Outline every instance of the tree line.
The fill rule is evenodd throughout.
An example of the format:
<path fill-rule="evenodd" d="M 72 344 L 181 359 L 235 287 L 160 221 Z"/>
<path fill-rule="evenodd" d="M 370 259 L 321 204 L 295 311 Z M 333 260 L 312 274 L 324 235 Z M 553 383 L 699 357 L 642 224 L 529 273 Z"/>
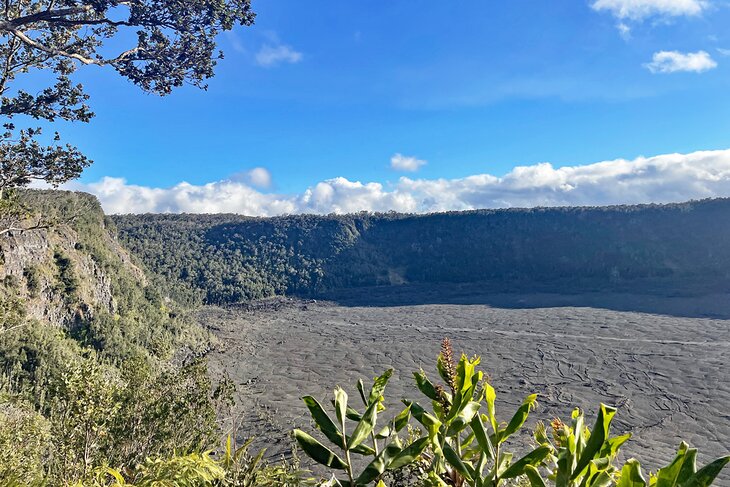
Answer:
<path fill-rule="evenodd" d="M 112 215 L 121 239 L 159 279 L 169 292 L 186 302 L 216 304 L 236 302 L 282 294 L 312 296 L 338 289 L 409 283 L 519 283 L 527 285 L 552 282 L 569 284 L 584 280 L 617 285 L 639 279 L 662 279 L 671 283 L 689 279 L 713 282 L 730 277 L 730 228 L 723 224 L 730 213 L 730 199 L 714 199 L 677 204 L 600 207 L 483 210 L 417 215 L 402 214 L 300 215 L 260 218 L 231 215 Z"/>

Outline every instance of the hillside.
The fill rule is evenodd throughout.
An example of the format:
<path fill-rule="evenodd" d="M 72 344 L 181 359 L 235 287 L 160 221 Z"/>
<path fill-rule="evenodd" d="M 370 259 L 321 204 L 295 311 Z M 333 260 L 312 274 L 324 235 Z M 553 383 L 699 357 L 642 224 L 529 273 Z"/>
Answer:
<path fill-rule="evenodd" d="M 417 215 L 396 214 L 308 215 L 259 218 L 230 215 L 127 215 L 111 217 L 119 229 L 121 239 L 158 277 L 160 283 L 183 300 L 213 304 L 227 303 L 282 294 L 309 296 L 349 288 L 410 283 L 473 283 L 530 287 L 556 283 L 576 287 L 587 281 L 593 285 L 626 286 L 639 280 L 654 279 L 676 289 L 687 285 L 724 286 L 730 272 L 730 199 L 716 199 L 665 205 L 487 210 Z"/>
<path fill-rule="evenodd" d="M 22 194 L 22 201 L 33 213 L 28 219 L 34 222 L 40 216 L 45 224 L 40 228 L 23 232 L 13 231 L 0 238 L 0 291 L 3 297 L 21 302 L 25 318 L 62 329 L 81 341 L 114 358 L 122 358 L 132 352 L 168 359 L 181 343 L 186 326 L 171 313 L 159 292 L 149 285 L 143 271 L 132 262 L 132 257 L 119 244 L 113 224 L 104 214 L 97 200 L 89 194 L 54 191 L 31 191 Z"/>
<path fill-rule="evenodd" d="M 108 464 L 131 469 L 149 456 L 197 450 L 217 440 L 216 407 L 211 400 L 212 391 L 205 364 L 194 359 L 209 348 L 208 334 L 175 310 L 176 306 L 156 291 L 117 240 L 113 225 L 105 216 L 97 200 L 88 194 L 53 191 L 29 191 L 19 194 L 25 220 L 18 220 L 12 227 L 28 229 L 5 231 L 0 238 L 0 459 L 0 485 L 69 485 L 92 476 L 94 469 Z"/>

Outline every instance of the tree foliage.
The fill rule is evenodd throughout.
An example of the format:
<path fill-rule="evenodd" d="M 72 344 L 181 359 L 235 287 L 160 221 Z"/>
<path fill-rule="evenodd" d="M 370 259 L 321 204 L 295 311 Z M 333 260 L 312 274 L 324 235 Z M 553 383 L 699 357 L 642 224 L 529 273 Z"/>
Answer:
<path fill-rule="evenodd" d="M 49 122 L 58 120 L 88 122 L 94 115 L 88 104 L 89 96 L 82 85 L 74 82 L 71 77 L 78 67 L 84 65 L 107 66 L 145 91 L 163 96 L 186 83 L 201 88 L 206 88 L 206 81 L 213 76 L 216 61 L 223 56 L 216 48 L 216 35 L 237 25 L 251 26 L 254 19 L 249 0 L 9 0 L 3 3 L 0 24 L 0 115 L 5 118 L 5 131 L 0 138 L 0 197 L 4 189 L 26 185 L 33 180 L 42 179 L 55 186 L 76 177 L 91 163 L 76 147 L 60 144 L 60 135 L 56 132 L 52 141 L 43 139 L 40 128 L 33 127 L 19 130 L 8 120 L 20 115 Z M 40 81 L 49 85 L 35 93 L 29 89 Z"/>
<path fill-rule="evenodd" d="M 261 218 L 232 215 L 113 215 L 123 241 L 159 277 L 159 284 L 190 300 L 216 304 L 268 297 L 277 294 L 311 295 L 350 288 L 408 283 L 477 283 L 500 286 L 532 286 L 621 285 L 648 278 L 680 287 L 695 279 L 711 286 L 730 275 L 730 229 L 717 223 L 726 220 L 730 210 L 730 199 L 716 199 L 678 204 L 605 207 L 486 210 L 419 215 L 398 214 L 302 215 Z"/>

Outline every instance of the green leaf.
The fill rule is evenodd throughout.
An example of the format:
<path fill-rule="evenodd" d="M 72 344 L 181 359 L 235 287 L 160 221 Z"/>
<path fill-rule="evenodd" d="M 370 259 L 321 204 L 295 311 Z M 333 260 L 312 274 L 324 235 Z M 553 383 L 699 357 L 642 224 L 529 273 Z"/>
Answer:
<path fill-rule="evenodd" d="M 347 464 L 332 451 L 320 443 L 314 438 L 306 433 L 298 429 L 294 429 L 294 435 L 298 443 L 304 452 L 317 462 L 331 468 L 342 470 L 347 469 Z"/>
<path fill-rule="evenodd" d="M 485 383 L 484 389 L 485 397 L 487 404 L 489 418 L 494 433 L 496 434 L 499 432 L 498 425 L 496 418 L 496 410 L 495 405 L 496 397 L 496 393 L 493 387 L 489 383 Z"/>
<path fill-rule="evenodd" d="M 711 485 L 717 476 L 730 461 L 730 456 L 725 456 L 714 461 L 701 469 L 689 478 L 686 482 L 682 483 L 679 487 L 707 487 Z"/>
<path fill-rule="evenodd" d="M 422 437 L 415 441 L 410 445 L 399 453 L 387 467 L 390 471 L 412 463 L 421 455 L 428 445 L 430 440 L 426 437 Z"/>
<path fill-rule="evenodd" d="M 647 483 L 646 479 L 643 477 L 639 461 L 635 459 L 629 459 L 624 465 L 621 470 L 621 474 L 616 487 L 646 487 Z"/>
<path fill-rule="evenodd" d="M 609 436 L 609 431 L 611 422 L 616 412 L 616 408 L 601 404 L 599 413 L 596 422 L 584 449 L 581 453 L 575 469 L 570 478 L 574 479 L 583 472 L 583 471 L 601 450 L 606 440 Z M 577 436 L 582 432 L 576 432 Z"/>
<path fill-rule="evenodd" d="M 334 391 L 335 401 L 335 407 L 337 418 L 340 424 L 344 424 L 344 420 L 346 416 L 347 412 L 348 395 L 341 387 L 337 387 Z M 344 434 L 344 430 L 342 433 Z"/>
<path fill-rule="evenodd" d="M 343 438 L 341 433 L 335 424 L 324 410 L 319 402 L 313 396 L 304 396 L 302 399 L 308 408 L 317 426 L 328 439 L 334 444 L 341 448 L 344 446 Z"/>
<path fill-rule="evenodd" d="M 474 401 L 468 401 L 462 408 L 456 416 L 450 421 L 446 434 L 448 436 L 452 436 L 462 431 L 471 421 L 478 412 L 481 405 Z"/>
<path fill-rule="evenodd" d="M 466 393 L 473 387 L 475 383 L 473 379 L 477 375 L 476 368 L 479 364 L 481 359 L 477 356 L 473 360 L 469 360 L 463 353 L 457 366 L 457 388 L 462 397 L 466 399 L 471 399 L 471 396 Z"/>
<path fill-rule="evenodd" d="M 372 401 L 370 404 L 357 425 L 352 435 L 348 440 L 348 448 L 351 449 L 355 448 L 359 445 L 372 433 L 377 419 L 378 401 Z"/>
<path fill-rule="evenodd" d="M 480 414 L 476 414 L 470 424 L 473 432 L 482 452 L 490 459 L 494 461 L 495 455 L 495 450 L 489 435 L 486 430 Z"/>
<path fill-rule="evenodd" d="M 470 472 L 467 468 L 465 464 L 453 448 L 449 444 L 448 442 L 445 442 L 442 448 L 444 455 L 444 457 L 448 463 L 450 465 L 465 478 L 469 481 L 473 480 Z"/>
<path fill-rule="evenodd" d="M 505 429 L 500 432 L 499 437 L 499 443 L 503 442 L 510 436 L 520 429 L 524 424 L 528 417 L 530 410 L 536 406 L 537 402 L 537 394 L 533 394 L 526 397 L 522 404 L 514 415 Z"/>
<path fill-rule="evenodd" d="M 592 478 L 590 483 L 590 487 L 610 487 L 613 483 L 613 479 L 611 475 L 605 471 L 602 471 L 596 475 Z"/>
<path fill-rule="evenodd" d="M 360 420 L 362 416 L 358 411 L 353 408 L 349 406 L 347 406 L 346 411 L 346 418 L 356 422 Z M 335 400 L 331 400 L 330 402 L 332 406 L 336 409 L 337 407 L 336 402 Z"/>
<path fill-rule="evenodd" d="M 538 469 L 530 464 L 525 467 L 525 474 L 530 482 L 531 487 L 547 487 L 545 482 L 540 474 Z"/>
<path fill-rule="evenodd" d="M 684 463 L 687 457 L 687 453 L 689 449 L 689 445 L 685 442 L 681 442 L 677 454 L 671 463 L 668 465 L 659 469 L 657 475 L 656 487 L 676 487 L 678 479 Z"/>
<path fill-rule="evenodd" d="M 600 456 L 605 457 L 615 457 L 619 450 L 621 446 L 625 443 L 632 437 L 631 433 L 611 438 L 608 439 L 604 444 L 601 451 Z"/>
<path fill-rule="evenodd" d="M 369 403 L 366 397 L 364 388 L 364 384 L 362 380 L 363 379 L 359 379 L 356 386 L 364 406 L 367 406 Z"/>
<path fill-rule="evenodd" d="M 384 426 L 377 434 L 376 432 L 375 438 L 379 440 L 382 440 L 387 438 L 391 435 L 393 431 L 391 430 L 390 426 Z"/>
<path fill-rule="evenodd" d="M 500 455 L 498 464 L 496 466 L 496 470 L 500 478 L 504 471 L 508 469 L 510 464 L 513 457 L 513 453 L 506 452 Z"/>
<path fill-rule="evenodd" d="M 439 396 L 435 388 L 432 383 L 427 377 L 424 371 L 422 369 L 418 372 L 413 373 L 417 386 L 420 391 L 430 399 L 435 401 L 439 400 Z"/>
<path fill-rule="evenodd" d="M 681 485 L 694 475 L 697 471 L 697 464 L 696 462 L 698 450 L 693 448 L 688 448 L 681 468 L 677 478 L 677 483 Z"/>
<path fill-rule="evenodd" d="M 428 413 L 417 403 L 404 400 L 403 403 L 410 407 L 410 411 L 414 418 L 427 428 L 430 437 L 435 437 L 442 424 L 440 420 Z"/>
<path fill-rule="evenodd" d="M 383 449 L 379 454 L 364 470 L 357 478 L 355 483 L 358 485 L 364 485 L 368 484 L 384 473 L 388 466 L 399 453 L 401 453 L 401 448 L 399 442 L 392 442 Z"/>
<path fill-rule="evenodd" d="M 410 419 L 411 413 L 410 408 L 412 407 L 408 406 L 400 413 L 399 413 L 394 420 L 394 428 L 396 432 L 400 432 L 404 428 L 406 427 Z"/>
<path fill-rule="evenodd" d="M 552 452 L 552 448 L 548 446 L 540 446 L 534 450 L 513 463 L 501 474 L 501 478 L 514 478 L 524 474 L 527 466 L 532 466 L 539 465 Z"/>
<path fill-rule="evenodd" d="M 387 370 L 380 376 L 375 379 L 372 387 L 370 393 L 368 400 L 368 405 L 374 401 L 379 401 L 383 396 L 388 382 L 394 373 L 394 369 L 391 368 Z"/>

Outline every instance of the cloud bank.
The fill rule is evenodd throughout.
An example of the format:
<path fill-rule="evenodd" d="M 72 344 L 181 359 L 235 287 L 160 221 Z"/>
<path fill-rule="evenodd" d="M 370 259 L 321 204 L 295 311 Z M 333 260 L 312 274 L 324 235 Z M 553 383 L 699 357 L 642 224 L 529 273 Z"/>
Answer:
<path fill-rule="evenodd" d="M 700 73 L 717 67 L 717 62 L 714 61 L 706 51 L 699 51 L 692 53 L 682 53 L 678 51 L 660 51 L 653 54 L 652 62 L 645 64 L 646 68 L 653 73 L 695 72 Z"/>
<path fill-rule="evenodd" d="M 491 208 L 578 205 L 595 205 L 678 202 L 687 200 L 730 195 L 730 149 L 679 154 L 670 154 L 631 160 L 618 159 L 590 164 L 555 168 L 549 162 L 517 167 L 502 177 L 482 174 L 456 179 L 418 179 L 403 177 L 391 184 L 354 182 L 341 177 L 319 182 L 298 194 L 276 194 L 257 190 L 243 180 L 224 180 L 201 185 L 193 185 L 183 182 L 169 188 L 157 188 L 128 184 L 124 179 L 108 177 L 93 183 L 72 183 L 66 188 L 90 192 L 98 197 L 107 213 L 179 212 L 202 213 L 226 212 L 262 216 L 301 213 L 343 213 L 363 211 L 425 212 Z"/>

